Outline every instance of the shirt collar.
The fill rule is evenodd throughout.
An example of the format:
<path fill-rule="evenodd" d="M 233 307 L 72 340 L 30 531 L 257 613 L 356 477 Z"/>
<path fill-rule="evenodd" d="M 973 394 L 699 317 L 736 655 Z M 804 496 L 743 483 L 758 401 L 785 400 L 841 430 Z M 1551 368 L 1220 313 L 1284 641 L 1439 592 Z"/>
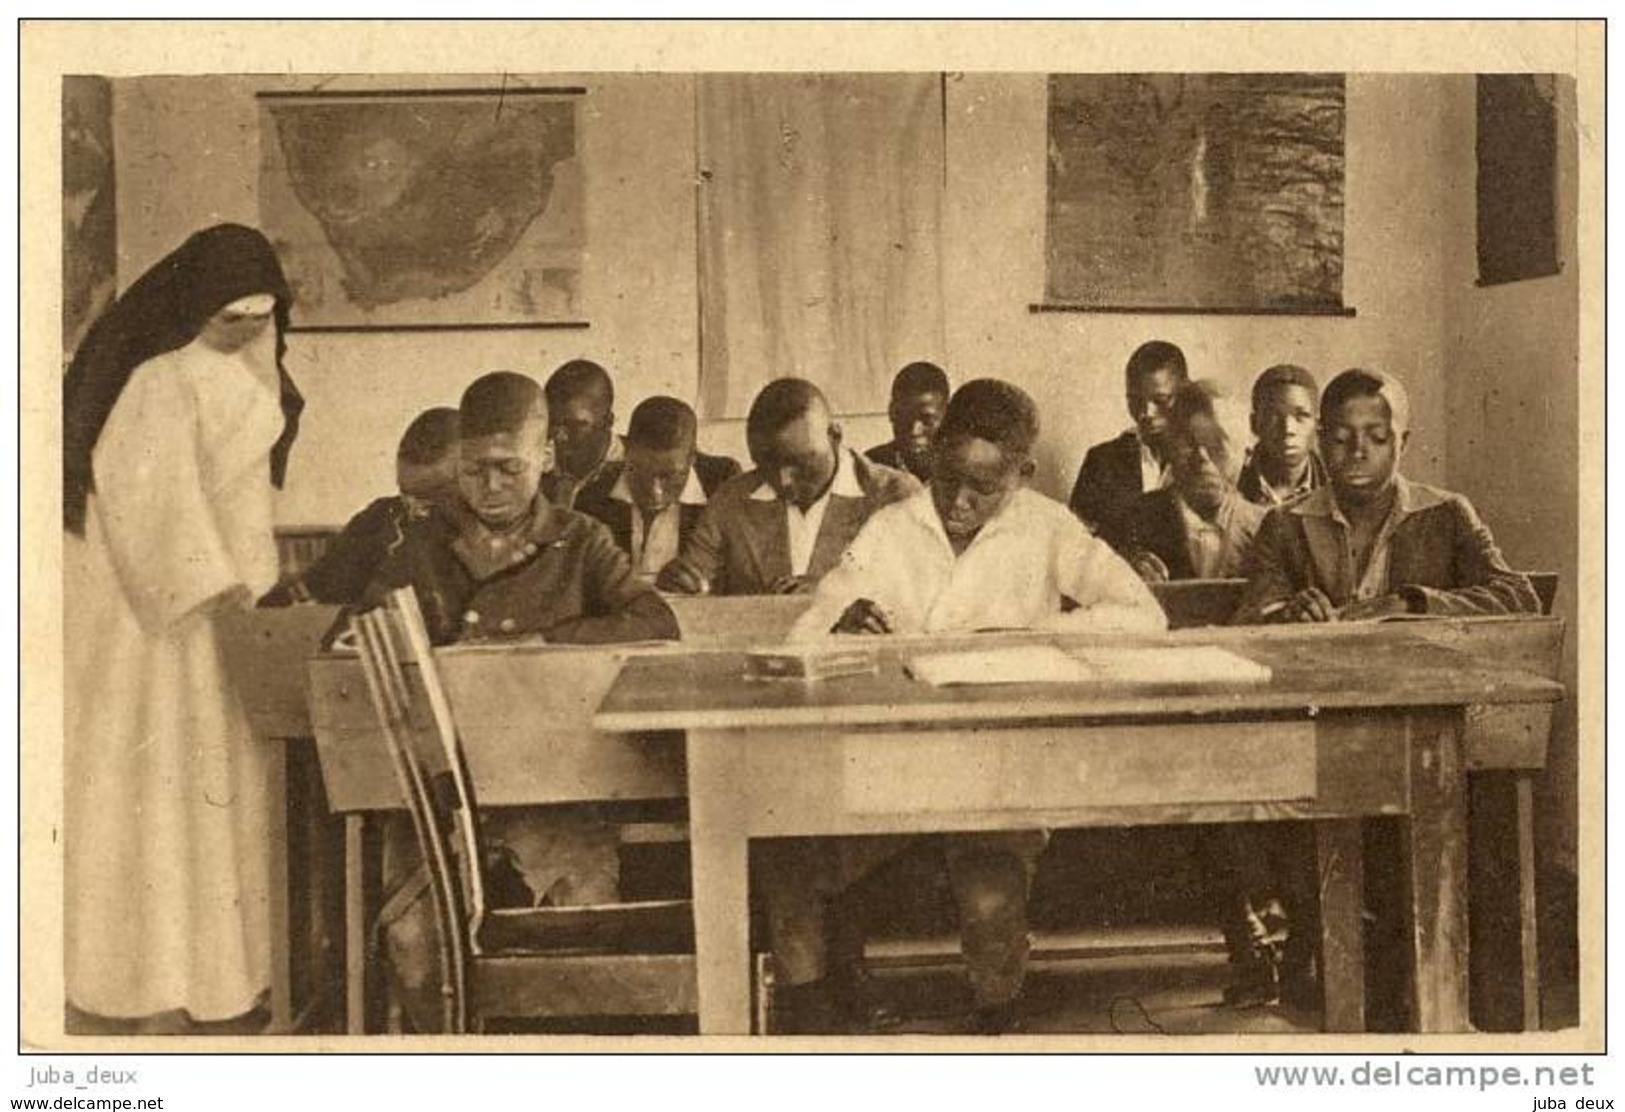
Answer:
<path fill-rule="evenodd" d="M 1390 517 L 1396 525 L 1408 515 L 1443 503 L 1443 497 L 1431 488 L 1414 483 L 1399 474 L 1395 481 L 1395 498 Z M 1297 503 L 1285 507 L 1286 511 L 1298 516 L 1325 518 L 1336 521 L 1346 527 L 1348 523 L 1336 501 L 1330 482 L 1314 490 Z"/>
<path fill-rule="evenodd" d="M 856 473 L 857 465 L 850 450 L 842 449 L 837 452 L 837 467 L 830 486 L 818 501 L 834 496 L 849 498 L 862 498 L 864 493 Z M 759 474 L 758 486 L 750 493 L 750 499 L 758 501 L 779 501 L 777 492 L 764 476 Z"/>
<path fill-rule="evenodd" d="M 1244 469 L 1250 471 L 1256 480 L 1260 492 L 1270 499 L 1273 505 L 1287 504 L 1302 495 L 1320 488 L 1325 485 L 1321 462 L 1315 452 L 1310 452 L 1302 480 L 1298 484 L 1285 488 L 1277 487 L 1267 479 L 1257 457 L 1257 447 L 1248 448 Z"/>
<path fill-rule="evenodd" d="M 708 500 L 695 468 L 691 464 L 685 485 L 678 499 L 678 504 L 694 506 L 705 506 Z M 609 493 L 611 499 L 631 505 L 633 500 L 626 477 L 626 471 L 623 467 L 615 484 Z"/>

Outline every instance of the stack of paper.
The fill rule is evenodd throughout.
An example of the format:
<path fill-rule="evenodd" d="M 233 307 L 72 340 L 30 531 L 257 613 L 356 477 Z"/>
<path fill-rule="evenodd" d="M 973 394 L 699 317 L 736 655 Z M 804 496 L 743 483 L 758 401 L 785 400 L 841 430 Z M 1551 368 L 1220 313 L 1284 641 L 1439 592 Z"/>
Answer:
<path fill-rule="evenodd" d="M 1085 663 L 1054 646 L 1034 645 L 922 654 L 913 657 L 908 664 L 908 670 L 915 678 L 936 686 L 975 684 L 1031 683 L 1071 683 L 1088 682 L 1096 677 Z"/>
<path fill-rule="evenodd" d="M 754 652 L 746 654 L 746 678 L 752 680 L 772 680 L 787 679 L 817 681 L 845 676 L 877 673 L 879 665 L 878 649 L 872 645 L 832 647 L 818 645 L 804 648 L 792 648 L 771 652 Z"/>

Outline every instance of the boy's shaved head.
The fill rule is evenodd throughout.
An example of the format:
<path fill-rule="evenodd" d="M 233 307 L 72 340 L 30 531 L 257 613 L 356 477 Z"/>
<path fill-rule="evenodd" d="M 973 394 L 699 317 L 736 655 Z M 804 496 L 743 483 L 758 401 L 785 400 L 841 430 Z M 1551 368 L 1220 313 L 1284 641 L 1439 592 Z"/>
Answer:
<path fill-rule="evenodd" d="M 632 412 L 626 436 L 628 447 L 636 446 L 658 451 L 666 451 L 693 446 L 697 431 L 697 419 L 692 407 L 679 399 L 667 396 L 653 396 L 640 403 Z"/>
<path fill-rule="evenodd" d="M 1125 369 L 1125 379 L 1132 386 L 1140 378 L 1159 370 L 1170 370 L 1181 380 L 1188 378 L 1187 360 L 1183 352 L 1177 345 L 1167 341 L 1153 340 L 1142 344 L 1131 354 Z"/>
<path fill-rule="evenodd" d="M 1319 398 L 1319 387 L 1312 373 L 1300 366 L 1293 364 L 1278 364 L 1268 368 L 1259 374 L 1252 386 L 1251 399 L 1252 407 L 1256 410 L 1271 391 L 1286 387 L 1299 387 L 1309 392 L 1311 398 Z"/>
<path fill-rule="evenodd" d="M 826 399 L 817 385 L 806 379 L 794 378 L 781 378 L 767 384 L 754 399 L 747 417 L 747 433 L 753 437 L 774 435 L 792 422 L 804 417 L 811 417 L 826 422 L 830 413 Z"/>
<path fill-rule="evenodd" d="M 997 446 L 1011 459 L 1025 459 L 1031 455 L 1040 432 L 1038 407 L 1029 394 L 1010 383 L 995 379 L 977 379 L 964 384 L 953 394 L 938 432 L 939 440 L 946 441 L 954 437 L 969 437 L 986 441 Z"/>
<path fill-rule="evenodd" d="M 545 390 L 549 404 L 556 408 L 561 408 L 578 399 L 590 399 L 607 410 L 613 408 L 614 398 L 613 381 L 607 370 L 597 363 L 586 359 L 575 359 L 562 364 L 548 379 Z"/>
<path fill-rule="evenodd" d="M 422 412 L 407 427 L 399 444 L 397 456 L 401 462 L 414 465 L 431 465 L 443 459 L 455 446 L 460 436 L 460 418 L 458 410 L 450 407 L 435 407 Z"/>
<path fill-rule="evenodd" d="M 891 392 L 893 398 L 934 393 L 948 396 L 950 392 L 948 376 L 940 366 L 926 361 L 916 361 L 906 365 L 898 372 L 893 381 Z"/>
<path fill-rule="evenodd" d="M 1402 382 L 1393 376 L 1369 369 L 1351 368 L 1340 373 L 1327 386 L 1321 399 L 1321 420 L 1323 428 L 1329 426 L 1347 401 L 1356 397 L 1379 397 L 1388 405 L 1391 424 L 1396 432 L 1407 432 L 1410 427 L 1410 405 L 1407 391 Z"/>
<path fill-rule="evenodd" d="M 543 389 L 532 378 L 510 371 L 498 371 L 481 376 L 464 391 L 459 406 L 460 438 L 466 440 L 502 433 L 517 433 L 534 420 L 546 421 L 548 409 Z"/>

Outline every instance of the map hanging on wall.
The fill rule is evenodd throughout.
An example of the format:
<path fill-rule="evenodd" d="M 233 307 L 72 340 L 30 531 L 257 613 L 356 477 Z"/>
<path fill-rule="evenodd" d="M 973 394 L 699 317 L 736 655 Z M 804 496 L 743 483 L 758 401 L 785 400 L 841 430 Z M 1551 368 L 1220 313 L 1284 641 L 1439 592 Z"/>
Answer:
<path fill-rule="evenodd" d="M 1049 83 L 1046 306 L 1122 310 L 1342 314 L 1345 82 L 1340 74 L 1103 74 L 1051 76 Z"/>
<path fill-rule="evenodd" d="M 409 93 L 261 93 L 261 205 L 264 228 L 276 246 L 295 293 L 293 328 L 309 330 L 542 326 L 579 320 L 578 281 L 584 244 L 584 192 L 578 151 L 577 96 L 494 90 Z"/>

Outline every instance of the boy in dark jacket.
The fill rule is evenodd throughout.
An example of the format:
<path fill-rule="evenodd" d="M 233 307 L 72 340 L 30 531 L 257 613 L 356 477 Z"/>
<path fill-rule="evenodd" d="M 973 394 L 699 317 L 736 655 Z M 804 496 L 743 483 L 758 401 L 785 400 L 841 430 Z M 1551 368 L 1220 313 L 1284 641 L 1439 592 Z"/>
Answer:
<path fill-rule="evenodd" d="M 433 506 L 455 504 L 457 497 L 458 410 L 441 406 L 426 411 L 413 420 L 402 437 L 396 456 L 397 496 L 378 498 L 357 514 L 327 544 L 320 558 L 303 572 L 286 578 L 259 601 L 261 606 L 277 607 L 306 602 L 347 605 L 357 602 L 388 554 L 401 543 L 408 523 L 424 518 Z"/>

